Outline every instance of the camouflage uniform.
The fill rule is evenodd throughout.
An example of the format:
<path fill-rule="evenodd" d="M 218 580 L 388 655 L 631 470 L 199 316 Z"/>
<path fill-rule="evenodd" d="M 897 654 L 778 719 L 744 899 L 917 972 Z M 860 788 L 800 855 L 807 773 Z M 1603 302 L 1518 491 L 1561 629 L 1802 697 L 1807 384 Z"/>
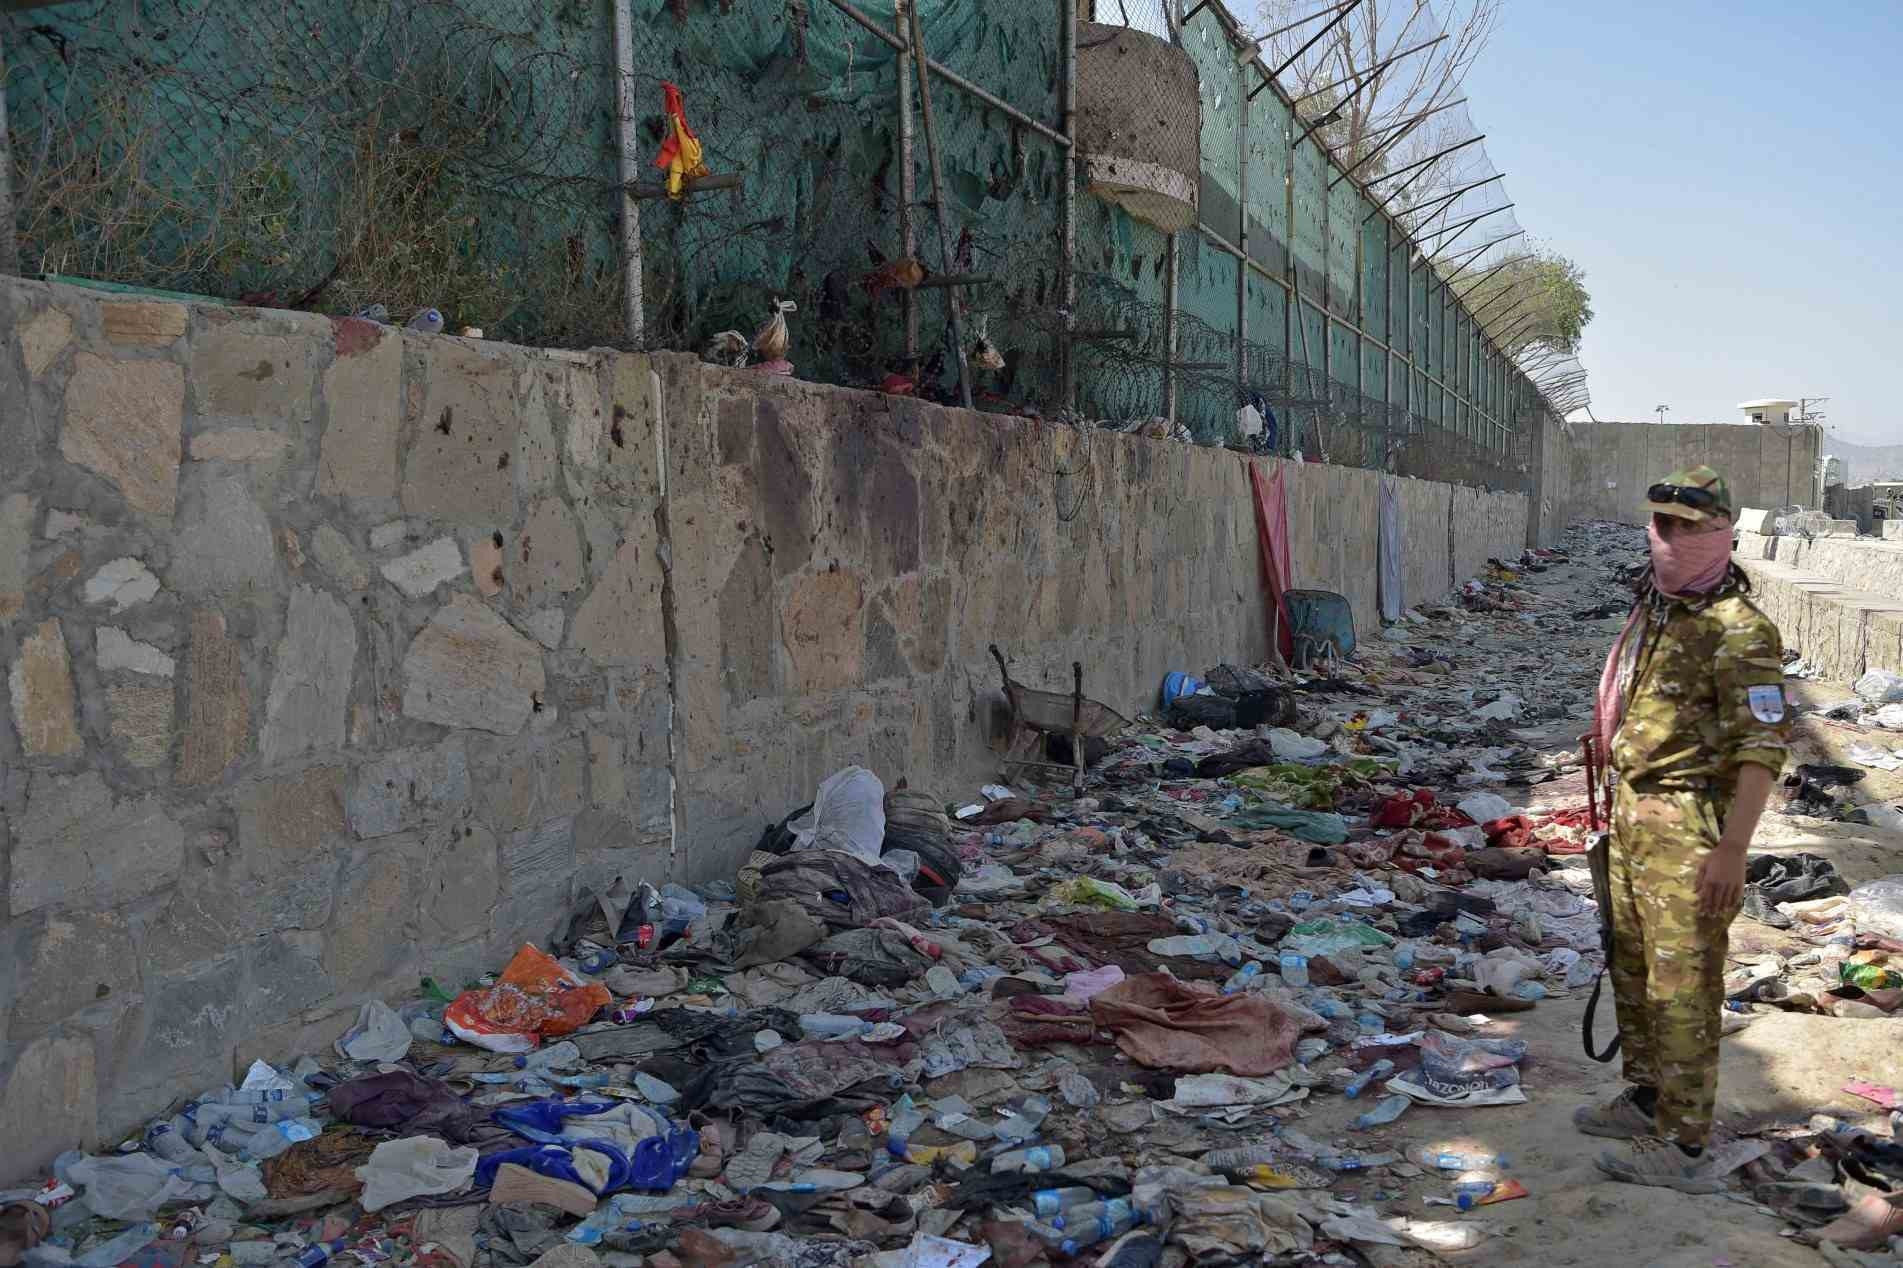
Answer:
<path fill-rule="evenodd" d="M 1775 627 L 1731 581 L 1710 595 L 1678 601 L 1654 594 L 1622 677 L 1627 684 L 1623 722 L 1612 744 L 1611 763 L 1619 777 L 1613 800 L 1613 842 L 1610 854 L 1614 951 L 1609 967 L 1615 991 L 1627 1082 L 1657 1090 L 1657 1133 L 1686 1146 L 1702 1146 L 1708 1137 L 1715 1098 L 1727 931 L 1737 909 L 1709 916 L 1699 914 L 1696 888 L 1700 865 L 1717 844 L 1742 763 L 1780 770 L 1786 755 L 1780 640 Z"/>

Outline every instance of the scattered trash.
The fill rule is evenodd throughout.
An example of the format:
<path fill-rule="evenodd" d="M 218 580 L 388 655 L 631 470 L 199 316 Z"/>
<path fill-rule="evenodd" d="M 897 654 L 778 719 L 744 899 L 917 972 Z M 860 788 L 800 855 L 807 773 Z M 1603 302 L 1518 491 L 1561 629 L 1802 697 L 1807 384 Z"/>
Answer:
<path fill-rule="evenodd" d="M 0 1196 L 0 1253 L 52 1268 L 255 1268 L 396 1262 L 421 1268 L 501 1268 L 772 1264 L 945 1268 L 1089 1258 L 1104 1268 L 1186 1262 L 1423 1263 L 1505 1234 L 1478 1209 L 1527 1196 L 1532 1179 L 1466 1135 L 1465 1110 L 1523 1103 L 1541 1090 L 1525 1044 L 1491 1019 L 1581 997 L 1603 968 L 1575 741 L 1596 661 L 1530 645 L 1522 623 L 1621 613 L 1614 568 L 1590 595 L 1550 593 L 1526 579 L 1565 558 L 1528 551 L 1358 647 L 1332 596 L 1300 591 L 1309 668 L 1217 666 L 1168 674 L 1156 716 L 1129 721 L 1082 695 L 1082 668 L 1050 692 L 1023 686 L 998 655 L 1018 739 L 1000 782 L 935 792 L 853 765 L 820 781 L 810 806 L 778 806 L 734 876 L 701 886 L 597 876 L 547 942 L 521 947 L 497 976 L 367 1004 L 326 1050 L 175 1105 L 118 1148 L 60 1156 L 44 1204 L 28 1190 Z M 1745 913 L 1784 930 L 1779 951 L 1736 951 L 1726 984 L 1729 1024 L 1770 1008 L 1880 1017 L 1903 1003 L 1903 876 L 1851 888 L 1820 855 L 1752 855 Z M 1895 1208 L 1868 1204 L 1878 1182 L 1903 1186 L 1903 1147 L 1894 1134 L 1825 1117 L 1714 1148 L 1734 1190 L 1811 1235 L 1879 1248 Z M 1890 1070 L 1875 1067 L 1842 1085 L 1877 1120 L 1900 1105 Z M 1866 772 L 1810 764 L 1798 790 L 1834 798 Z M 1628 551 L 1628 536 L 1594 530 L 1578 537 L 1583 558 Z"/>

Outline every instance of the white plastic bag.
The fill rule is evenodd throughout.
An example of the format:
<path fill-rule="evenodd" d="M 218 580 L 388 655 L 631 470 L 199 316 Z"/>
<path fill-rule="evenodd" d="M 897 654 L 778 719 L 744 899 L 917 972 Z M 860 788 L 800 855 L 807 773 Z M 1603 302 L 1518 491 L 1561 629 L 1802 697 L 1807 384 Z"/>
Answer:
<path fill-rule="evenodd" d="M 150 1218 L 162 1205 L 175 1200 L 207 1201 L 214 1195 L 210 1184 L 196 1184 L 184 1178 L 177 1168 L 151 1153 L 103 1156 L 63 1156 L 73 1160 L 58 1171 L 60 1178 L 83 1190 L 80 1198 L 85 1207 L 99 1216 L 130 1221 Z"/>
<path fill-rule="evenodd" d="M 223 1153 L 214 1146 L 208 1145 L 202 1149 L 214 1166 L 220 1189 L 233 1200 L 246 1205 L 264 1200 L 269 1196 L 262 1177 L 261 1168 L 255 1163 L 241 1161 L 236 1157 Z"/>
<path fill-rule="evenodd" d="M 374 1212 L 411 1197 L 446 1194 L 462 1187 L 472 1181 L 480 1152 L 475 1148 L 453 1148 L 438 1138 L 423 1136 L 378 1143 L 365 1165 L 356 1169 L 355 1176 L 365 1183 L 360 1202 L 365 1212 Z"/>
<path fill-rule="evenodd" d="M 406 1024 L 399 1015 L 380 1000 L 370 1000 L 362 1005 L 357 1022 L 334 1045 L 337 1052 L 345 1058 L 362 1061 L 391 1062 L 400 1060 L 407 1054 L 413 1037 Z"/>
<path fill-rule="evenodd" d="M 1270 730 L 1267 738 L 1274 755 L 1284 760 L 1300 760 L 1317 758 L 1329 750 L 1326 742 L 1316 738 L 1302 735 L 1290 729 L 1278 727 Z"/>
<path fill-rule="evenodd" d="M 1888 670 L 1874 669 L 1867 672 L 1858 679 L 1853 689 L 1858 696 L 1874 705 L 1903 702 L 1903 675 Z"/>
<path fill-rule="evenodd" d="M 1858 886 L 1847 895 L 1848 908 L 1859 932 L 1875 932 L 1887 937 L 1903 938 L 1903 874 L 1895 874 Z"/>
<path fill-rule="evenodd" d="M 1472 716 L 1476 719 L 1505 721 L 1517 718 L 1520 714 L 1523 702 L 1519 696 L 1508 693 L 1491 703 L 1475 710 Z"/>
<path fill-rule="evenodd" d="M 834 773 L 819 786 L 812 809 L 788 825 L 794 836 L 793 850 L 830 849 L 851 853 L 874 865 L 880 864 L 885 832 L 884 786 L 875 774 L 856 765 Z"/>
<path fill-rule="evenodd" d="M 1474 820 L 1476 824 L 1482 824 L 1508 816 L 1511 812 L 1511 805 L 1503 798 L 1493 793 L 1474 793 L 1458 802 L 1458 809 Z"/>

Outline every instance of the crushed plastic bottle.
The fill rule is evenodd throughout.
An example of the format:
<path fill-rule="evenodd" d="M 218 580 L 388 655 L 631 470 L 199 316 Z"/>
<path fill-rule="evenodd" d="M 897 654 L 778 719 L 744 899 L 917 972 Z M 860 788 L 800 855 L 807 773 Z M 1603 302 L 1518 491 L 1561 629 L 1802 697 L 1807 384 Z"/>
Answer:
<path fill-rule="evenodd" d="M 1220 961 L 1233 965 L 1240 965 L 1244 957 L 1240 945 L 1234 937 L 1220 933 L 1191 934 L 1152 939 L 1147 947 L 1154 955 L 1191 958 L 1207 961 Z"/>
<path fill-rule="evenodd" d="M 1104 1209 L 1087 1217 L 1060 1217 L 1064 1222 L 1063 1227 L 1035 1221 L 1028 1226 L 1034 1236 L 1064 1256 L 1073 1257 L 1081 1250 L 1121 1236 L 1140 1222 L 1140 1215 L 1127 1199 L 1118 1199 L 1096 1205 Z"/>
<path fill-rule="evenodd" d="M 1247 990 L 1251 982 L 1264 972 L 1259 961 L 1251 960 L 1244 964 L 1225 983 L 1222 989 L 1222 994 L 1231 995 Z"/>
<path fill-rule="evenodd" d="M 1281 953 L 1279 962 L 1281 975 L 1286 985 L 1304 989 L 1310 985 L 1309 964 L 1306 956 L 1290 952 Z"/>
<path fill-rule="evenodd" d="M 1096 1191 L 1086 1186 L 1067 1186 L 1034 1191 L 1031 1195 L 1034 1212 L 1041 1220 L 1056 1216 L 1069 1209 L 1096 1202 L 1098 1198 Z"/>
<path fill-rule="evenodd" d="M 1426 1146 L 1418 1148 L 1410 1153 L 1411 1159 L 1423 1167 L 1434 1170 L 1462 1172 L 1501 1170 L 1508 1169 L 1509 1157 L 1503 1154 L 1468 1153 Z"/>
<path fill-rule="evenodd" d="M 570 1068 L 582 1064 L 580 1049 L 572 1042 L 565 1040 L 513 1058 L 517 1070 L 539 1072 Z"/>
<path fill-rule="evenodd" d="M 1498 1186 L 1498 1182 L 1492 1179 L 1469 1179 L 1456 1182 L 1453 1188 L 1453 1195 L 1456 1208 L 1464 1212 L 1471 1209 L 1493 1193 Z"/>
<path fill-rule="evenodd" d="M 1066 1154 L 1061 1145 L 1035 1146 L 1007 1151 L 994 1157 L 990 1167 L 994 1174 L 1014 1172 L 1041 1172 L 1061 1168 L 1066 1163 Z"/>
<path fill-rule="evenodd" d="M 1369 1085 L 1390 1075 L 1395 1069 L 1395 1062 L 1384 1057 L 1350 1080 L 1344 1090 L 1344 1094 L 1351 1099 L 1358 1098 Z"/>
<path fill-rule="evenodd" d="M 1353 1122 L 1353 1127 L 1357 1130 L 1367 1130 L 1393 1122 L 1405 1112 L 1412 1103 L 1411 1098 L 1397 1094 L 1384 1097 L 1371 1109 L 1357 1117 Z"/>
<path fill-rule="evenodd" d="M 307 1247 L 296 1256 L 295 1262 L 298 1268 L 317 1268 L 326 1263 L 345 1247 L 346 1243 L 345 1239 L 339 1238 L 334 1240 L 316 1242 Z"/>
<path fill-rule="evenodd" d="M 865 1035 L 873 1029 L 873 1023 L 862 1018 L 839 1014 L 815 1013 L 800 1016 L 800 1021 L 803 1034 L 809 1038 L 831 1038 L 854 1037 Z"/>

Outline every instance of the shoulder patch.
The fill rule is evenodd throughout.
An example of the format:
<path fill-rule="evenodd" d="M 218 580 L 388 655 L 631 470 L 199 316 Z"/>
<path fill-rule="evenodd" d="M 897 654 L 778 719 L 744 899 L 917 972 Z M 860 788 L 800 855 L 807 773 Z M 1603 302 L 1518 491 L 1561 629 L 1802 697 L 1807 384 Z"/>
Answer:
<path fill-rule="evenodd" d="M 1765 685 L 1754 685 L 1747 688 L 1747 701 L 1753 717 L 1766 724 L 1774 724 L 1785 720 L 1786 706 L 1782 685 L 1778 684 Z"/>

